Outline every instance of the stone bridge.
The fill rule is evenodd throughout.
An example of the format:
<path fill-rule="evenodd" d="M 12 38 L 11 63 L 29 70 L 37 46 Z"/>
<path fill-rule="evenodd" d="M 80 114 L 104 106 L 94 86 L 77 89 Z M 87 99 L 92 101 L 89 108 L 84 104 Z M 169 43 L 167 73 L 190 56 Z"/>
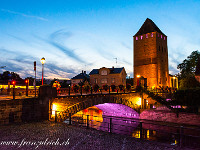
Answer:
<path fill-rule="evenodd" d="M 92 106 L 105 103 L 116 103 L 125 105 L 137 111 L 139 111 L 143 109 L 147 109 L 153 106 L 154 105 L 159 105 L 156 101 L 150 98 L 145 94 L 143 92 L 142 96 L 141 93 L 121 93 L 119 94 L 103 94 L 93 95 L 75 96 L 71 96 L 59 97 L 51 99 L 49 105 L 50 110 L 49 111 L 49 120 L 54 120 L 56 114 L 58 122 L 59 121 L 63 121 L 65 120 L 69 117 L 70 113 L 72 115 L 80 111 Z"/>

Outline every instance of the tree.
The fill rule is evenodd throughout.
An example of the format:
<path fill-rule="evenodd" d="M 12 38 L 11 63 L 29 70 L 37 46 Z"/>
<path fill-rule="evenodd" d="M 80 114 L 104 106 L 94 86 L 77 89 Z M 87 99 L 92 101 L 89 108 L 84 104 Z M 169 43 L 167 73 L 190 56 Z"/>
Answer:
<path fill-rule="evenodd" d="M 177 66 L 177 69 L 180 69 L 180 79 L 185 78 L 189 76 L 194 76 L 194 75 L 196 68 L 197 63 L 199 58 L 200 58 L 200 53 L 197 49 L 197 51 L 193 51 L 190 55 L 191 56 L 186 57 L 188 58 L 186 59 L 181 63 Z"/>
<path fill-rule="evenodd" d="M 183 77 L 180 81 L 180 85 L 179 88 L 182 89 L 187 89 L 200 87 L 200 83 L 196 80 L 194 76 L 188 76 L 184 78 Z"/>

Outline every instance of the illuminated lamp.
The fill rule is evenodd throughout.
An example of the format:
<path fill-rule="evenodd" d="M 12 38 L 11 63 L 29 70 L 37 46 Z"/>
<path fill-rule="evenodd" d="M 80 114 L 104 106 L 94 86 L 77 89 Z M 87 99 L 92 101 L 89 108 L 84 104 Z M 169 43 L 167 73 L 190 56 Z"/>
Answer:
<path fill-rule="evenodd" d="M 138 78 L 140 78 L 140 75 L 135 76 Z"/>
<path fill-rule="evenodd" d="M 58 107 L 54 104 L 53 103 L 52 110 L 52 115 L 55 115 L 56 107 Z"/>

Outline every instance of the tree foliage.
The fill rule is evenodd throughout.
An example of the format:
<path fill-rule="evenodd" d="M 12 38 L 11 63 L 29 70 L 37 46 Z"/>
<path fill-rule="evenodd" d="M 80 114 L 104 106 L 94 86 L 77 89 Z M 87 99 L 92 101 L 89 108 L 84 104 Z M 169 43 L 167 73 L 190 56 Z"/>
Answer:
<path fill-rule="evenodd" d="M 197 63 L 199 58 L 200 58 L 200 53 L 197 49 L 197 51 L 193 51 L 187 58 L 188 59 L 186 59 L 181 63 L 177 66 L 177 69 L 180 69 L 180 76 L 181 80 L 183 78 L 185 78 L 189 76 L 194 76 L 194 75 L 196 68 Z"/>

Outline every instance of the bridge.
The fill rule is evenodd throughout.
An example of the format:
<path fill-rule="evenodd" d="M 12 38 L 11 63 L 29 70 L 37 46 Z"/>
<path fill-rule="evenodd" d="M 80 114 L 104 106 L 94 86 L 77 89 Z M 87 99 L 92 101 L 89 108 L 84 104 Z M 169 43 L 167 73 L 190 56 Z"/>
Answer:
<path fill-rule="evenodd" d="M 58 122 L 60 122 L 66 120 L 71 115 L 75 114 L 80 111 L 92 106 L 100 104 L 109 103 L 113 103 L 122 104 L 131 108 L 139 112 L 145 109 L 149 109 L 154 107 L 153 106 L 157 107 L 162 105 L 155 100 L 154 100 L 146 94 L 143 92 L 144 93 L 138 92 L 131 92 L 129 93 L 121 93 L 93 94 L 83 95 L 63 96 L 58 96 L 49 100 L 49 120 L 55 120 L 55 116 Z"/>

